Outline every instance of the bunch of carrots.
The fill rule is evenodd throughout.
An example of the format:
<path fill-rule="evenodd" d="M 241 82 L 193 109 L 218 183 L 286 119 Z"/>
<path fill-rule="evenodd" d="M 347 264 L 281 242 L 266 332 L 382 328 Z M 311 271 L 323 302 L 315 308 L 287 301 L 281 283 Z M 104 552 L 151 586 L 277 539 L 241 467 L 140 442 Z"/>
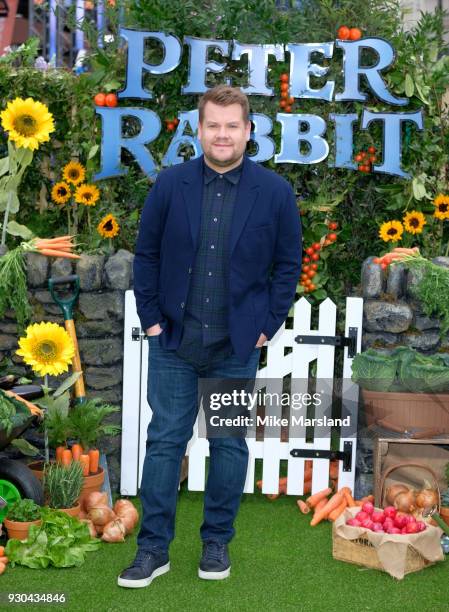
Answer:
<path fill-rule="evenodd" d="M 313 461 L 312 460 L 305 460 L 303 494 L 309 494 L 312 489 Z M 332 488 L 336 490 L 339 468 L 338 461 L 330 461 L 329 477 Z M 279 488 L 277 494 L 267 494 L 266 496 L 269 500 L 273 501 L 283 494 L 287 494 L 287 477 L 281 477 L 279 480 Z M 258 480 L 256 484 L 259 489 L 262 490 L 263 482 L 262 480 Z"/>
<path fill-rule="evenodd" d="M 86 476 L 97 473 L 99 468 L 99 460 L 100 454 L 98 449 L 92 449 L 85 453 L 81 445 L 76 442 L 70 449 L 64 446 L 58 446 L 56 449 L 56 461 L 67 467 L 73 461 L 79 461 L 83 468 L 83 475 Z"/>
<path fill-rule="evenodd" d="M 76 236 L 66 235 L 48 239 L 38 238 L 31 240 L 31 246 L 33 250 L 45 256 L 52 257 L 60 257 L 74 259 L 78 259 L 81 257 L 73 252 L 73 250 L 77 245 L 72 242 L 72 239 Z"/>
<path fill-rule="evenodd" d="M 381 257 L 374 259 L 374 263 L 379 264 L 382 269 L 386 269 L 392 262 L 396 262 L 405 261 L 411 258 L 419 257 L 420 253 L 418 247 L 409 248 L 401 247 L 395 247 L 392 251 L 387 253 Z"/>
<path fill-rule="evenodd" d="M 332 489 L 329 487 L 311 496 L 304 501 L 299 499 L 296 503 L 303 514 L 307 514 L 313 511 L 313 517 L 311 521 L 311 526 L 315 526 L 325 519 L 335 521 L 344 511 L 348 507 L 362 506 L 367 501 L 374 502 L 374 495 L 367 496 L 357 501 L 353 499 L 350 487 L 343 487 L 332 495 Z"/>

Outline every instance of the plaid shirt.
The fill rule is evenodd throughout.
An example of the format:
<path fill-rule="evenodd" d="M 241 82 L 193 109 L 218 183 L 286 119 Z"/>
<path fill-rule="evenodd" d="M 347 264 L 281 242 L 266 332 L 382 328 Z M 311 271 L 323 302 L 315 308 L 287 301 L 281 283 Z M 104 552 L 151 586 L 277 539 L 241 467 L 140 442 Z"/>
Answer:
<path fill-rule="evenodd" d="M 209 346 L 227 341 L 228 350 L 230 346 L 228 324 L 229 278 L 229 252 L 230 230 L 235 200 L 243 163 L 233 170 L 220 174 L 208 166 L 203 162 L 203 174 L 204 180 L 199 245 L 195 260 L 187 299 L 184 326 L 189 328 L 188 335 L 195 329 L 203 347 Z M 180 349 L 183 354 L 185 347 Z"/>

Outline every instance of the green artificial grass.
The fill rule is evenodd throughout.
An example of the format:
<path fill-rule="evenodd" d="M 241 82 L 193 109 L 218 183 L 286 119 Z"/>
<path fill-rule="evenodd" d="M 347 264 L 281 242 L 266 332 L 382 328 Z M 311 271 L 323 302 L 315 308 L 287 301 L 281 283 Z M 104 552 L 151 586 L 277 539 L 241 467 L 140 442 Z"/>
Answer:
<path fill-rule="evenodd" d="M 448 562 L 443 562 L 397 581 L 384 573 L 333 560 L 332 553 L 331 527 L 327 522 L 311 529 L 309 516 L 302 515 L 297 508 L 295 496 L 270 501 L 259 493 L 244 495 L 236 525 L 236 535 L 230 545 L 231 577 L 223 581 L 203 581 L 196 576 L 201 550 L 199 528 L 202 522 L 203 494 L 187 491 L 184 483 L 179 495 L 175 538 L 170 549 L 171 572 L 158 578 L 147 588 L 132 590 L 116 586 L 116 577 L 133 559 L 136 547 L 134 534 L 121 544 L 103 544 L 98 551 L 90 553 L 84 565 L 78 568 L 34 570 L 18 566 L 8 567 L 0 579 L 0 611 L 23 607 L 44 610 L 97 611 L 101 612 L 150 610 L 173 611 L 186 610 L 241 611 L 262 609 L 275 611 L 296 610 L 339 612 L 372 610 L 436 612 L 449 610 L 448 577 Z M 6 595 L 11 592 L 44 593 L 66 592 L 67 604 L 8 605 Z M 139 499 L 135 498 L 136 506 L 140 509 Z"/>

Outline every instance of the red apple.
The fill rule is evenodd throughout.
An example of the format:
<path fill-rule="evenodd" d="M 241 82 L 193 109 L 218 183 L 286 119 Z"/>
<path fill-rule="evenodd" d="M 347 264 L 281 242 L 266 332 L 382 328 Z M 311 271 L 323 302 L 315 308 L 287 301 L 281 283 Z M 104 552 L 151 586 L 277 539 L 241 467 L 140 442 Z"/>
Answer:
<path fill-rule="evenodd" d="M 426 530 L 427 526 L 425 522 L 421 521 L 417 521 L 418 531 L 419 532 Z"/>
<path fill-rule="evenodd" d="M 374 510 L 374 505 L 370 502 L 365 502 L 362 506 L 362 511 L 366 513 L 371 516 L 373 514 Z"/>
<path fill-rule="evenodd" d="M 418 533 L 419 529 L 417 522 L 416 521 L 414 522 L 409 522 L 406 526 L 406 533 L 409 534 Z"/>
<path fill-rule="evenodd" d="M 386 506 L 388 507 L 384 508 L 384 515 L 388 518 L 392 518 L 393 520 L 396 515 L 397 511 L 395 507 L 391 506 Z"/>
<path fill-rule="evenodd" d="M 359 511 L 355 516 L 355 518 L 361 522 L 367 519 L 370 519 L 370 515 L 365 512 L 361 511 Z"/>
<path fill-rule="evenodd" d="M 371 516 L 371 519 L 375 522 L 379 523 L 383 523 L 386 517 L 382 511 L 374 511 Z"/>
<path fill-rule="evenodd" d="M 396 516 L 394 519 L 394 526 L 401 529 L 407 524 L 406 517 L 405 515 L 396 515 Z"/>

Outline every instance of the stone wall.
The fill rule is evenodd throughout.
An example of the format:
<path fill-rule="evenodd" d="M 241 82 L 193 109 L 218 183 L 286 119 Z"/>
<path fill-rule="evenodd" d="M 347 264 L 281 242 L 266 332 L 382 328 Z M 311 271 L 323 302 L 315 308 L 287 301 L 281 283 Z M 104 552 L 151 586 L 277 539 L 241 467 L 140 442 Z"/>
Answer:
<path fill-rule="evenodd" d="M 29 298 L 33 311 L 32 322 L 51 321 L 63 325 L 63 317 L 60 307 L 54 302 L 48 289 L 48 278 L 76 273 L 80 279 L 80 295 L 74 310 L 74 318 L 86 388 L 86 396 L 99 397 L 108 402 L 121 407 L 122 391 L 124 292 L 132 286 L 132 270 L 133 254 L 123 249 L 107 257 L 100 255 L 84 255 L 74 263 L 66 259 L 55 259 L 50 262 L 48 258 L 32 253 L 26 255 Z M 40 382 L 23 363 L 22 358 L 14 354 L 19 344 L 14 312 L 8 311 L 5 318 L 0 321 L 0 360 L 6 355 L 10 356 L 19 371 Z M 121 435 L 103 440 L 101 447 L 107 456 L 112 488 L 118 492 L 120 475 L 120 451 Z M 42 436 L 33 429 L 24 434 L 27 439 L 42 447 Z M 54 387 L 64 380 L 62 376 L 55 379 L 49 376 L 50 386 Z M 121 425 L 121 412 L 111 416 L 110 420 Z"/>
<path fill-rule="evenodd" d="M 387 275 L 374 261 L 374 257 L 370 257 L 363 262 L 361 274 L 361 292 L 364 299 L 364 314 L 362 344 L 362 351 L 372 347 L 388 352 L 397 346 L 408 346 L 429 355 L 441 351 L 449 351 L 449 337 L 446 333 L 440 338 L 440 321 L 436 318 L 430 318 L 423 312 L 423 306 L 417 298 L 417 286 L 420 274 L 416 271 L 409 271 L 401 264 L 393 265 Z M 356 494 L 363 495 L 370 493 L 373 488 L 373 449 L 376 437 L 372 432 L 366 431 L 362 412 L 360 416 L 357 459 L 357 467 Z M 438 257 L 432 260 L 436 264 L 449 268 L 449 257 Z"/>

